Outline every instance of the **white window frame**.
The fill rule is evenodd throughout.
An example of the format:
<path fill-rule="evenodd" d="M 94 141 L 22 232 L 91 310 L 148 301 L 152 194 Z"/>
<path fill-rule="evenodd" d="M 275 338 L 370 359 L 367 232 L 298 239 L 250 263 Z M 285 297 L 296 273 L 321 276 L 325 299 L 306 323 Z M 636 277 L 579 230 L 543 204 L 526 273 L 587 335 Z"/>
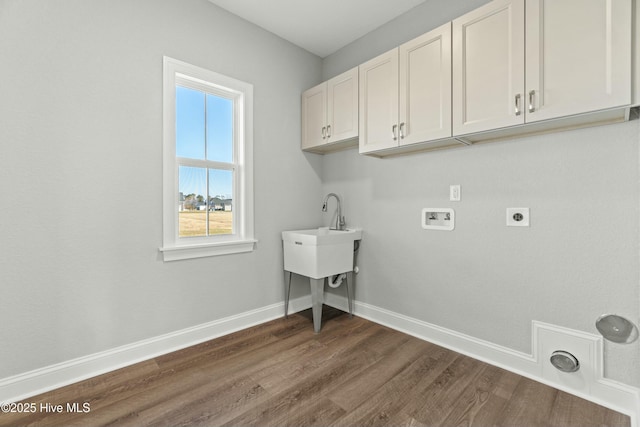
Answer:
<path fill-rule="evenodd" d="M 256 241 L 254 237 L 253 178 L 253 85 L 165 56 L 163 60 L 163 246 L 159 249 L 163 254 L 164 261 L 170 261 L 253 251 Z M 235 179 L 233 185 L 233 234 L 204 236 L 200 237 L 178 237 L 178 208 L 179 198 L 178 175 L 179 165 L 176 153 L 176 87 L 179 83 L 205 92 L 232 98 L 234 102 L 234 159 Z"/>

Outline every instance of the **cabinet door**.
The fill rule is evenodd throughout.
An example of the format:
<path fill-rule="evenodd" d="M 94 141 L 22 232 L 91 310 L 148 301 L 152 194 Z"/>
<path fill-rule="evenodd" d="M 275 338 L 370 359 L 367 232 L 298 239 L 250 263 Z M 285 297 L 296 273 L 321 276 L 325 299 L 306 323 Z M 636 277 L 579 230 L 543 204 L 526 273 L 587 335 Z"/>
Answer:
<path fill-rule="evenodd" d="M 451 105 L 451 22 L 400 46 L 399 51 L 399 129 L 400 145 L 416 143 L 448 137 L 452 136 Z"/>
<path fill-rule="evenodd" d="M 360 101 L 359 110 L 359 149 L 360 153 L 375 151 L 398 146 L 398 49 L 396 48 L 360 65 L 359 70 Z"/>
<path fill-rule="evenodd" d="M 453 135 L 460 135 L 524 123 L 524 13 L 525 9 L 524 0 L 495 0 L 453 21 Z"/>
<path fill-rule="evenodd" d="M 536 121 L 631 104 L 631 51 L 632 9 L 631 0 L 527 0 L 526 11 L 526 82 L 527 92 L 526 96 L 527 122 Z"/>
<path fill-rule="evenodd" d="M 309 148 L 321 145 L 327 143 L 326 134 L 326 127 L 327 121 L 326 117 L 327 99 L 327 87 L 326 82 L 305 91 L 302 95 L 302 132 L 301 149 Z"/>
<path fill-rule="evenodd" d="M 358 68 L 356 67 L 331 79 L 327 83 L 327 96 L 328 100 L 327 119 L 327 139 L 329 143 L 350 139 L 354 138 L 358 136 Z"/>

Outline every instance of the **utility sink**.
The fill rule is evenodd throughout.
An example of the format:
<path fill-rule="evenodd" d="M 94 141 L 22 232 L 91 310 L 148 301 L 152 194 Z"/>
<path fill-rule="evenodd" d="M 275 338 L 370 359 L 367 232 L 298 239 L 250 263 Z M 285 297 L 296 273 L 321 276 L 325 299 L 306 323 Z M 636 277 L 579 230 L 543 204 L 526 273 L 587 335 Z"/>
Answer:
<path fill-rule="evenodd" d="M 351 271 L 353 270 L 353 261 L 354 241 L 362 239 L 362 229 L 354 229 L 338 230 L 321 227 L 313 229 L 286 231 L 282 232 L 284 251 L 284 270 L 315 279 L 319 279 Z"/>
<path fill-rule="evenodd" d="M 311 293 L 314 330 L 317 334 L 320 330 L 321 325 L 324 285 L 327 278 L 345 273 L 349 276 L 354 268 L 354 241 L 362 239 L 362 229 L 355 229 L 335 230 L 328 227 L 322 227 L 314 229 L 287 231 L 282 232 L 284 259 L 285 280 L 285 317 L 288 313 L 288 307 L 292 272 L 309 278 Z M 352 305 L 353 293 L 349 283 L 352 279 L 345 279 L 350 313 L 352 315 Z"/>

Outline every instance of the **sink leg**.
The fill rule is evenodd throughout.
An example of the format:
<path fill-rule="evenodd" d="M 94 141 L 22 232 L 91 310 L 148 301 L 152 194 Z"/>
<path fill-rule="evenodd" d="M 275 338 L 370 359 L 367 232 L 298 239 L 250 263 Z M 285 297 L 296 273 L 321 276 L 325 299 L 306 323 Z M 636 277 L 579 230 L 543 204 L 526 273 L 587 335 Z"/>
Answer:
<path fill-rule="evenodd" d="M 353 316 L 353 292 L 351 280 L 349 280 L 349 276 L 353 277 L 351 272 L 346 274 L 345 283 L 348 300 L 348 305 L 350 317 L 351 319 Z"/>
<path fill-rule="evenodd" d="M 312 307 L 314 328 L 314 332 L 317 333 L 319 332 L 321 328 L 323 299 L 324 286 L 325 278 L 320 279 L 316 279 L 310 278 L 310 282 L 312 303 Z"/>
<path fill-rule="evenodd" d="M 288 308 L 290 296 L 290 292 L 292 273 L 288 271 L 285 271 L 285 301 L 284 306 L 285 318 L 289 317 L 288 316 Z"/>

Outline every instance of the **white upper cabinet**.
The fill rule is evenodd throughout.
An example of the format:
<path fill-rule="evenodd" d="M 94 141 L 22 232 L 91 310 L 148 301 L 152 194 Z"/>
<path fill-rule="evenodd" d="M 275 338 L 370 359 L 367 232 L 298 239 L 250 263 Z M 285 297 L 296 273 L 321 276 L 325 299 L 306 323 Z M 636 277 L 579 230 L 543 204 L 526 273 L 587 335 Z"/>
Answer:
<path fill-rule="evenodd" d="M 523 107 L 525 62 L 524 47 L 524 17 L 525 9 L 524 0 L 495 0 L 453 21 L 453 135 L 460 135 L 515 125 L 524 123 Z"/>
<path fill-rule="evenodd" d="M 526 0 L 526 121 L 531 122 L 627 105 L 631 103 L 632 0 Z"/>
<path fill-rule="evenodd" d="M 356 67 L 327 81 L 328 106 L 327 109 L 327 142 L 331 143 L 350 139 L 358 137 L 358 68 Z"/>
<path fill-rule="evenodd" d="M 399 47 L 399 127 L 398 132 L 400 137 L 399 144 L 405 145 L 449 137 L 452 135 L 451 107 L 451 22 L 442 26 Z"/>
<path fill-rule="evenodd" d="M 453 135 L 463 135 L 613 108 L 631 104 L 632 16 L 632 0 L 496 0 L 453 21 L 453 89 L 454 96 Z"/>
<path fill-rule="evenodd" d="M 428 141 L 451 137 L 451 24 L 448 23 L 434 30 L 360 65 L 360 153 L 367 153 Z"/>
<path fill-rule="evenodd" d="M 494 0 L 461 17 L 362 64 L 358 67 L 305 92 L 302 98 L 302 148 L 308 151 L 323 152 L 358 144 L 360 153 L 382 157 L 397 154 L 522 135 L 629 120 L 629 107 L 640 105 L 640 54 L 636 51 L 640 41 L 640 29 L 634 28 L 640 21 L 639 0 Z"/>
<path fill-rule="evenodd" d="M 359 108 L 360 117 L 359 122 L 359 152 L 363 153 L 385 149 L 397 146 L 398 102 L 398 49 L 396 48 L 358 66 L 359 68 L 360 101 Z"/>
<path fill-rule="evenodd" d="M 301 146 L 303 150 L 316 151 L 323 151 L 326 145 L 352 139 L 358 138 L 358 68 L 356 67 L 306 91 L 302 95 L 302 135 Z"/>
<path fill-rule="evenodd" d="M 319 146 L 326 143 L 327 109 L 327 97 L 326 82 L 305 91 L 302 95 L 302 133 L 301 148 L 306 149 Z"/>

